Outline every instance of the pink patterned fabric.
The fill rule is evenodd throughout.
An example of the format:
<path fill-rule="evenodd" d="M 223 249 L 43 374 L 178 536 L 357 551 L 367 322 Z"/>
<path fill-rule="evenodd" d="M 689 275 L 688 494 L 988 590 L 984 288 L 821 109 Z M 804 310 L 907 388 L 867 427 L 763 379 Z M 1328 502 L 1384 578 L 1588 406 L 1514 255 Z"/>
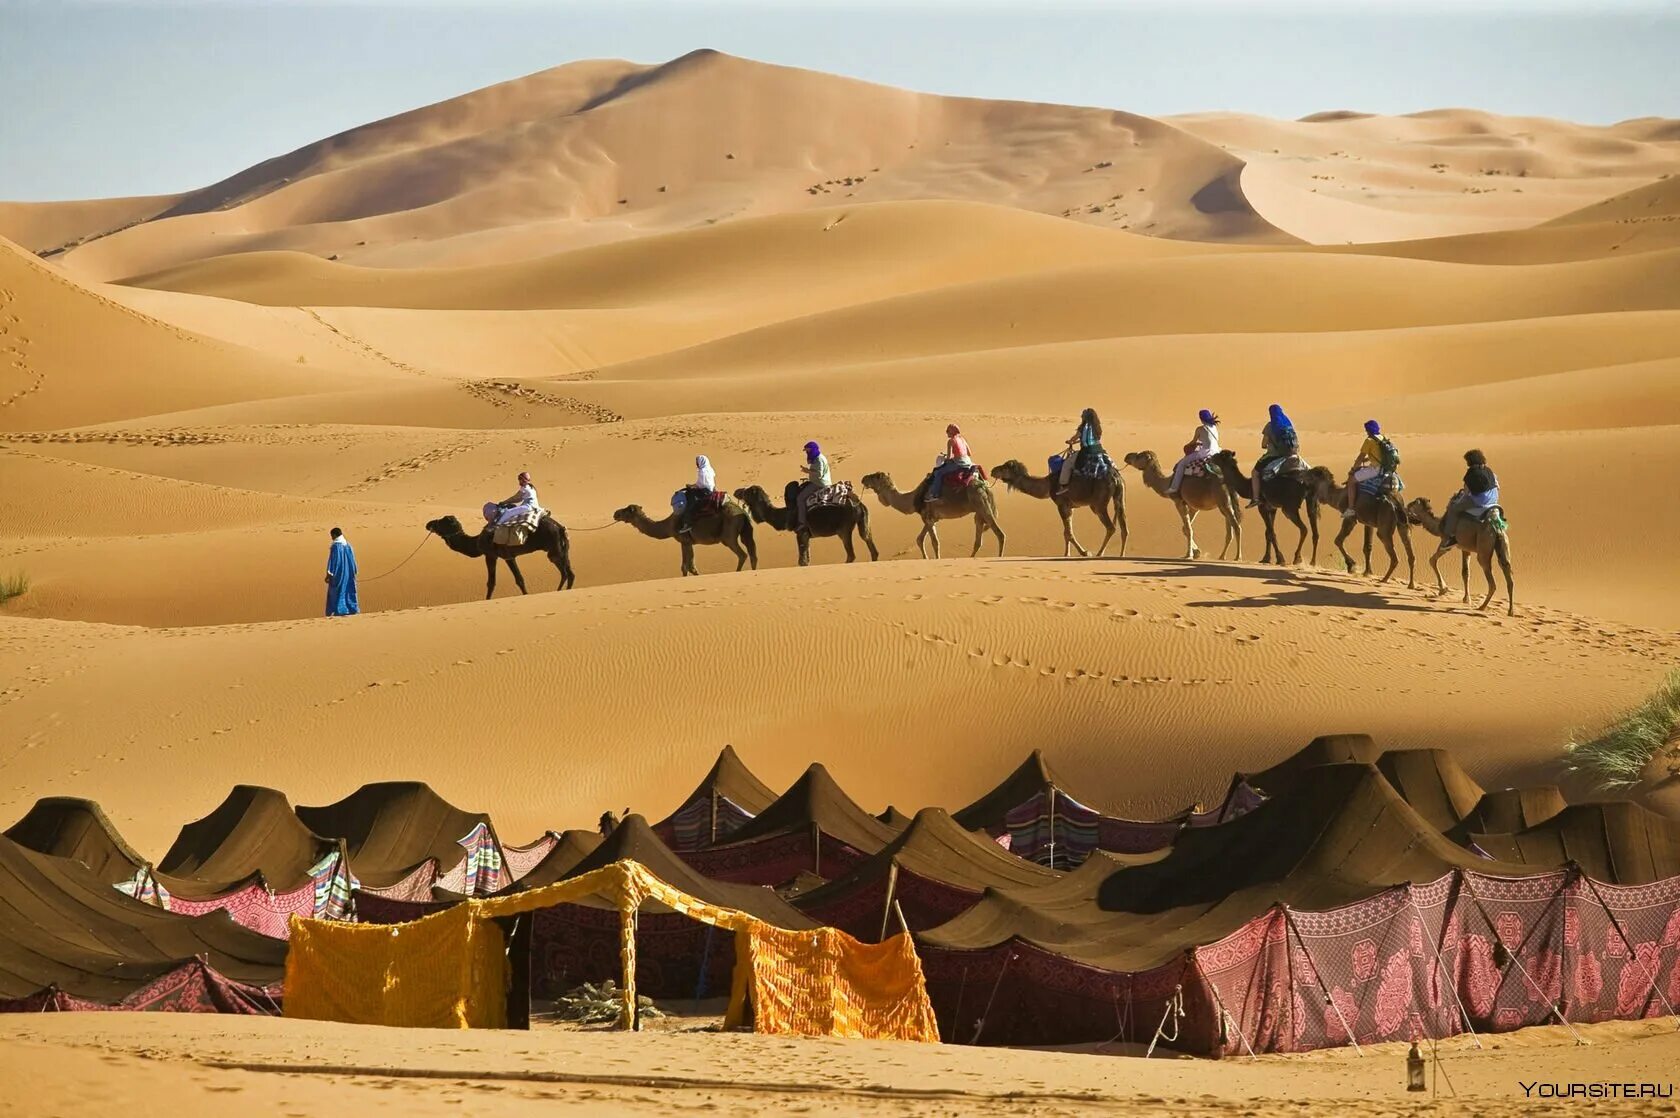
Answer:
<path fill-rule="evenodd" d="M 219 897 L 193 900 L 171 895 L 167 906 L 170 911 L 189 916 L 196 916 L 220 910 L 226 910 L 236 923 L 264 935 L 282 939 L 289 938 L 289 916 L 312 917 L 316 915 L 316 883 L 312 880 L 289 893 L 271 894 L 259 880 L 233 893 Z"/>
<path fill-rule="evenodd" d="M 553 850 L 560 840 L 560 836 L 553 831 L 549 831 L 526 847 L 503 847 L 504 862 L 510 882 L 516 882 L 522 879 Z"/>
<path fill-rule="evenodd" d="M 429 859 L 411 871 L 405 878 L 385 887 L 371 887 L 364 884 L 358 884 L 359 892 L 391 900 L 416 901 L 431 901 L 432 888 L 437 879 L 437 863 L 435 859 Z"/>

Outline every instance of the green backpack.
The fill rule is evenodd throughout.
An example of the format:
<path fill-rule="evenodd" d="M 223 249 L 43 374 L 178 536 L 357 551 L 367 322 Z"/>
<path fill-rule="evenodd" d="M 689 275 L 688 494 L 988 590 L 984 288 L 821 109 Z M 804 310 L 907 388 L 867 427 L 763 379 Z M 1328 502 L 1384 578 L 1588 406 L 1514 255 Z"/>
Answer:
<path fill-rule="evenodd" d="M 1381 448 L 1381 453 L 1378 464 L 1381 472 L 1385 474 L 1393 474 L 1397 472 L 1401 459 L 1400 452 L 1393 442 L 1385 436 L 1379 436 L 1378 441 Z"/>

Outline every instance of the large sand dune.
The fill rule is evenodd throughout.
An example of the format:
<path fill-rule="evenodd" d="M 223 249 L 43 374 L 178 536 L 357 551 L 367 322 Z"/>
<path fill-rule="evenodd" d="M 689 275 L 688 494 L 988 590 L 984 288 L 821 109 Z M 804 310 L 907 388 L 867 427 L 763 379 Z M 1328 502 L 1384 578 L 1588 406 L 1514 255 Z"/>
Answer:
<path fill-rule="evenodd" d="M 774 785 L 819 760 L 869 806 L 963 803 L 1037 747 L 1101 808 L 1141 817 L 1217 796 L 1233 769 L 1262 769 L 1318 733 L 1362 729 L 1389 746 L 1444 746 L 1485 784 L 1554 775 L 1562 743 L 1638 699 L 1680 659 L 1680 598 L 1673 590 L 1680 453 L 1680 132 L 1657 118 L 1601 128 L 1453 110 L 1392 119 L 1335 113 L 1292 123 L 1221 113 L 1160 121 L 1104 110 L 931 97 L 700 52 L 659 67 L 605 61 L 565 66 L 352 130 L 193 191 L 163 198 L 0 206 L 0 415 L 0 576 L 28 575 L 28 591 L 0 607 L 0 818 L 49 793 L 98 798 L 130 839 L 151 850 L 241 780 L 282 787 L 298 802 L 328 802 L 370 779 L 421 778 L 455 801 L 487 807 L 510 836 L 591 823 L 603 808 L 667 811 L 726 741 Z M 881 562 L 842 567 L 831 539 L 799 570 L 791 536 L 759 526 L 757 573 L 701 547 L 702 578 L 678 581 L 678 548 L 611 521 L 630 502 L 661 516 L 704 452 L 728 488 L 758 484 L 780 497 L 807 439 L 820 439 L 844 480 L 885 469 L 906 489 L 925 474 L 955 419 L 988 467 L 1014 457 L 1041 471 L 1087 405 L 1102 412 L 1111 453 L 1153 448 L 1170 464 L 1204 406 L 1224 413 L 1224 440 L 1247 464 L 1270 402 L 1293 413 L 1307 458 L 1343 473 L 1373 415 L 1402 445 L 1407 492 L 1445 504 L 1474 445 L 1498 468 L 1511 521 L 1518 613 L 1474 613 L 1453 594 L 1435 599 L 1425 534 L 1416 532 L 1418 590 L 1341 572 L 1328 511 L 1315 566 L 1260 568 L 1260 518 L 1245 513 L 1243 562 L 1218 560 L 1223 525 L 1209 513 L 1196 526 L 1207 560 L 1188 563 L 1174 508 L 1127 470 L 1127 557 L 1067 562 L 1051 504 L 998 489 L 1008 557 L 969 561 L 970 523 L 943 524 L 943 562 L 916 559 L 917 520 L 869 501 Z M 562 595 L 543 556 L 523 560 L 529 598 L 502 571 L 495 601 L 484 602 L 484 563 L 452 553 L 421 526 L 446 512 L 469 524 L 526 469 L 570 533 L 579 589 Z M 339 524 L 359 549 L 365 617 L 320 619 L 326 530 Z M 1074 528 L 1094 547 L 1097 521 L 1079 510 Z"/>

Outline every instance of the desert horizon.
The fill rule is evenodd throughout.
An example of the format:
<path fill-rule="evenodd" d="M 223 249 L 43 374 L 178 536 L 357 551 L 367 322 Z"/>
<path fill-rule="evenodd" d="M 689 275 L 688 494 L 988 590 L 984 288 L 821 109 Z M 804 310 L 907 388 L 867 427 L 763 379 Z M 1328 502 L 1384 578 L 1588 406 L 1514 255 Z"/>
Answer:
<path fill-rule="evenodd" d="M 1228 803 L 1235 775 L 1274 773 L 1316 737 L 1350 734 L 1451 767 L 1449 820 L 1394 774 L 1373 820 L 1418 819 L 1410 853 L 1329 887 L 1251 886 L 1283 905 L 1350 904 L 1444 866 L 1548 868 L 1524 830 L 1490 837 L 1468 822 L 1475 796 L 1555 786 L 1558 809 L 1639 813 L 1645 862 L 1587 866 L 1614 887 L 1660 889 L 1680 868 L 1680 741 L 1673 728 L 1680 608 L 1672 577 L 1680 467 L 1680 119 L 1651 114 L 1604 126 L 1451 107 L 1388 116 L 1333 107 L 1290 120 L 1228 110 L 1174 114 L 929 94 L 699 48 L 662 63 L 573 61 L 353 127 L 179 193 L 0 205 L 0 722 L 8 825 L 48 796 L 88 799 L 147 868 L 239 785 L 278 789 L 290 805 L 335 804 L 366 783 L 420 781 L 513 846 L 595 826 L 603 811 L 672 818 L 725 746 L 775 795 L 820 763 L 858 811 L 887 819 L 872 856 L 921 809 L 971 806 L 1037 750 L 1081 810 L 1129 821 L 1175 820 Z M 1250 1105 L 1392 1113 L 1404 1044 L 1371 1062 L 1345 1049 L 1130 1070 L 1129 1026 L 1058 1053 L 822 1040 L 815 1085 L 791 1084 L 784 1040 L 656 1033 L 609 1061 L 633 1082 L 564 1086 L 520 1079 L 552 1044 L 599 1062 L 607 1038 L 555 1028 L 471 1037 L 491 1078 L 430 1093 L 420 1078 L 456 1068 L 428 1035 L 317 1022 L 11 1017 L 6 1067 L 76 1114 L 96 1112 L 138 1074 L 203 1115 L 230 1099 L 281 1106 L 277 1064 L 330 1062 L 336 1091 L 407 1112 L 517 1113 L 553 1100 L 607 1114 L 722 1105 L 765 1114 L 817 1103 L 845 1113 L 1015 1112 L 1235 1113 Z M 1532 1113 L 1510 1075 L 1659 1079 L 1676 1046 L 1649 1021 L 1595 1022 L 1592 1045 L 1568 1047 L 1576 1021 L 1546 1018 L 1480 1052 L 1452 1037 L 1451 1074 L 1472 1084 L 1439 1113 Z M 1477 449 L 1497 474 L 1499 513 L 1438 559 L 1436 527 Z M 1341 488 L 1373 424 L 1398 448 L 1402 488 L 1368 499 L 1342 544 Z M 808 567 L 782 507 L 813 442 L 853 497 L 813 509 Z M 492 515 L 526 472 L 546 514 L 515 567 L 485 557 Z M 1201 510 L 1187 527 L 1167 489 L 1175 461 L 1211 425 L 1228 476 L 1184 479 Z M 321 617 L 330 528 L 354 548 L 360 616 Z M 985 478 L 950 481 L 925 538 L 920 489 L 947 444 L 953 424 Z M 1273 405 L 1288 413 L 1299 447 L 1255 507 L 1249 485 Z M 1053 466 L 1089 408 L 1108 459 L 1053 498 Z M 677 543 L 672 502 L 704 455 L 726 500 Z M 1622 735 L 1638 711 L 1645 754 L 1611 784 L 1569 747 Z M 343 1104 L 312 1075 L 297 1114 Z M 1058 889 L 1086 872 L 1050 859 Z M 1252 814 L 1287 810 L 1275 784 Z M 938 954 L 945 933 L 905 925 Z"/>

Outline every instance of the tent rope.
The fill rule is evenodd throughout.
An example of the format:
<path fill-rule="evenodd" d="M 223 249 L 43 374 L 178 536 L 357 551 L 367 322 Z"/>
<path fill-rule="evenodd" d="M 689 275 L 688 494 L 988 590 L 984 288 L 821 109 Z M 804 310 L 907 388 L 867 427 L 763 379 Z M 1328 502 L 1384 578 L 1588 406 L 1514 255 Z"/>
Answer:
<path fill-rule="evenodd" d="M 1180 1023 L 1185 1014 L 1183 1008 L 1182 983 L 1176 986 L 1173 995 L 1169 998 L 1161 1020 L 1147 1049 L 1145 1059 L 1151 1057 L 1158 1043 L 1164 1039 L 1170 1044 L 1178 1041 L 1180 1029 Z M 1166 1029 L 1169 1018 L 1172 1022 L 1172 1034 L 1167 1036 Z"/>
<path fill-rule="evenodd" d="M 1320 971 L 1307 948 L 1294 922 L 1288 906 L 1281 904 L 1277 906 L 1283 914 L 1287 928 L 1295 937 L 1296 941 L 1313 972 L 1315 980 L 1323 995 L 1326 1004 L 1333 1009 L 1357 1055 L 1363 1057 L 1363 1052 L 1339 1005 L 1335 1001 L 1324 982 Z"/>
<path fill-rule="evenodd" d="M 1597 883 L 1589 876 L 1582 873 L 1582 877 L 1588 884 L 1627 949 L 1630 962 L 1637 962 L 1638 958 L 1634 946 L 1600 892 Z M 1680 1014 L 1676 1014 L 1674 1007 L 1660 988 L 1654 971 L 1648 969 L 1647 974 L 1652 990 L 1658 997 L 1671 1017 L 1675 1017 L 1677 1029 L 1680 1029 Z"/>
<path fill-rule="evenodd" d="M 1575 1027 L 1561 1012 L 1556 1003 L 1549 998 L 1523 965 L 1518 954 L 1510 949 L 1503 940 L 1470 881 L 1470 876 L 1467 872 L 1463 878 L 1464 889 L 1470 894 L 1496 942 L 1506 953 L 1530 987 L 1549 1008 L 1553 1016 L 1568 1029 L 1578 1044 L 1583 1046 L 1589 1044 Z"/>
<path fill-rule="evenodd" d="M 1436 978 L 1437 983 L 1444 985 L 1458 1008 L 1466 1029 L 1478 1049 L 1482 1048 L 1481 1042 L 1471 1022 L 1467 1011 L 1457 993 L 1455 984 L 1445 972 L 1444 961 L 1433 936 L 1426 936 L 1435 960 Z M 1414 887 L 1408 885 L 1408 900 L 1417 916 L 1421 929 L 1427 932 L 1423 915 L 1416 901 Z M 1443 936 L 1446 921 L 1443 915 Z"/>
<path fill-rule="evenodd" d="M 1009 962 L 1015 957 L 1012 950 L 1006 955 L 985 1008 L 976 1023 L 975 1029 L 970 1044 L 977 1045 L 998 992 Z"/>

